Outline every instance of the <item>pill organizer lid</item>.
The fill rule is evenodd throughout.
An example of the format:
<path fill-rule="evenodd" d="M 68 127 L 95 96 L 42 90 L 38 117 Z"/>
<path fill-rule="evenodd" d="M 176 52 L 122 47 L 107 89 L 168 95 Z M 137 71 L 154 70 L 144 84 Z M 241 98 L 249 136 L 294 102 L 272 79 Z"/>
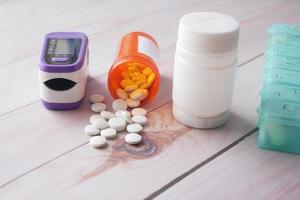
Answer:
<path fill-rule="evenodd" d="M 264 84 L 275 83 L 279 84 L 283 84 L 287 85 L 296 86 L 296 87 L 300 85 L 300 71 L 290 70 L 292 69 L 280 68 L 273 68 L 266 66 L 265 65 L 264 76 Z"/>
<path fill-rule="evenodd" d="M 300 103 L 292 103 L 287 101 L 283 101 L 265 100 L 267 101 L 262 101 L 260 108 L 259 115 L 260 113 L 260 117 L 265 119 L 268 118 L 277 117 L 282 119 L 299 120 L 300 120 Z"/>
<path fill-rule="evenodd" d="M 282 84 L 272 83 L 274 84 L 270 84 L 264 85 L 264 86 L 260 93 L 262 100 L 267 100 L 267 99 L 271 100 L 284 101 L 296 102 L 300 102 L 300 87 L 296 86 Z"/>
<path fill-rule="evenodd" d="M 265 54 L 265 68 L 273 68 L 271 69 L 278 68 L 285 69 L 295 71 L 300 71 L 300 60 L 298 59 L 289 59 L 285 57 L 279 56 L 271 57 L 273 56 L 266 56 Z"/>
<path fill-rule="evenodd" d="M 260 116 L 260 118 L 258 122 L 258 126 L 260 127 L 264 124 L 263 123 L 267 121 L 275 124 L 281 125 L 298 126 L 300 127 L 300 120 L 298 119 L 287 118 L 274 116 Z"/>
<path fill-rule="evenodd" d="M 263 122 L 268 121 L 272 123 L 283 125 L 283 124 L 287 125 L 296 126 L 300 126 L 300 104 L 287 102 L 283 102 L 271 100 L 266 100 L 268 101 L 262 101 L 259 111 L 259 116 L 258 127 L 259 127 L 265 123 Z"/>
<path fill-rule="evenodd" d="M 236 51 L 238 45 L 239 29 L 239 22 L 235 19 L 229 16 L 222 14 L 210 12 L 196 12 L 185 15 L 181 18 L 179 23 L 178 40 L 178 44 L 187 50 L 193 52 L 201 54 L 220 54 L 229 52 Z"/>
<path fill-rule="evenodd" d="M 300 27 L 299 25 L 287 24 L 273 24 L 271 28 L 267 30 L 270 35 L 277 34 L 282 34 L 289 35 L 300 36 Z"/>
<path fill-rule="evenodd" d="M 42 51 L 40 57 L 40 63 L 39 68 L 43 71 L 53 73 L 65 73 L 77 71 L 82 67 L 85 59 L 86 53 L 88 46 L 88 40 L 87 36 L 83 33 L 79 32 L 52 32 L 47 34 L 46 34 L 43 45 Z M 79 52 L 78 57 L 76 62 L 71 64 L 65 65 L 61 67 L 57 67 L 51 64 L 48 64 L 45 60 L 44 56 L 47 46 L 47 42 L 49 38 L 69 39 L 72 38 L 80 38 L 81 40 L 81 47 Z"/>
<path fill-rule="evenodd" d="M 297 49 L 287 48 L 282 45 L 273 45 L 273 46 L 268 48 L 265 52 L 265 54 L 267 57 L 276 56 L 281 56 L 285 57 L 289 59 L 294 59 L 299 60 L 300 58 L 299 48 Z"/>

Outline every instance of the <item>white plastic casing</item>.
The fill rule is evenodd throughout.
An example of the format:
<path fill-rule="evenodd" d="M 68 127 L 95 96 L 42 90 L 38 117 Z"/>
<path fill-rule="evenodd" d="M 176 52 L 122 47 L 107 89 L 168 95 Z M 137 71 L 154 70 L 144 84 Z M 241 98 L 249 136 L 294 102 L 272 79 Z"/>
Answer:
<path fill-rule="evenodd" d="M 40 95 L 41 99 L 44 101 L 54 103 L 70 103 L 77 102 L 83 99 L 87 82 L 88 72 L 88 58 L 86 54 L 83 66 L 77 71 L 65 73 L 53 73 L 45 72 L 39 69 Z M 53 90 L 47 87 L 44 83 L 45 81 L 50 80 L 55 78 L 62 78 L 67 79 L 73 81 L 77 83 L 75 86 L 68 90 L 60 91 Z"/>
<path fill-rule="evenodd" d="M 193 13 L 183 16 L 180 21 L 176 49 L 174 68 L 173 89 L 173 112 L 176 119 L 180 122 L 186 125 L 197 128 L 213 128 L 222 125 L 227 121 L 232 100 L 237 59 L 237 50 L 239 30 L 239 23 L 231 17 L 222 14 L 207 12 L 200 12 L 198 13 Z"/>

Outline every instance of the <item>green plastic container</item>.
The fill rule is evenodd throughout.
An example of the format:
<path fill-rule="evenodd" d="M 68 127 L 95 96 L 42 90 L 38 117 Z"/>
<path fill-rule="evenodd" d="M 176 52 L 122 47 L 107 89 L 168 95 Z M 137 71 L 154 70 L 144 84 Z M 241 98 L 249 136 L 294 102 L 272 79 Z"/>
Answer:
<path fill-rule="evenodd" d="M 258 145 L 262 148 L 266 149 L 283 151 L 287 152 L 296 153 L 300 153 L 300 103 L 287 103 L 286 101 L 270 100 L 263 100 L 260 108 L 259 127 L 259 132 Z"/>
<path fill-rule="evenodd" d="M 259 115 L 258 126 L 259 127 L 258 142 L 259 147 L 265 149 L 296 153 L 300 154 L 300 26 L 296 25 L 290 25 L 279 24 L 271 26 L 273 27 L 268 30 L 269 35 L 268 48 L 265 53 L 265 61 L 263 83 L 263 87 L 260 92 L 261 100 L 261 104 L 258 110 Z"/>
<path fill-rule="evenodd" d="M 271 118 L 261 118 L 259 124 L 258 144 L 261 148 L 265 149 L 281 151 L 300 154 L 300 120 L 299 120 L 292 122 L 289 120 L 284 120 L 279 118 L 273 117 L 269 117 Z"/>

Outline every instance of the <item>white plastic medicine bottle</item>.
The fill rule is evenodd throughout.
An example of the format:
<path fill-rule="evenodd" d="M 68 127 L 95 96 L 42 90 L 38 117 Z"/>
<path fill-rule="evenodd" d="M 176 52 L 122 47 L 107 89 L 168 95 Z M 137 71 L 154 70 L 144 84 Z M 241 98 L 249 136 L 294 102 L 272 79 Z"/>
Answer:
<path fill-rule="evenodd" d="M 189 13 L 180 19 L 176 49 L 174 68 L 173 87 L 173 114 L 178 121 L 188 126 L 206 129 L 220 126 L 227 121 L 232 100 L 237 60 L 237 51 L 239 32 L 239 24 L 237 20 L 229 16 L 217 13 L 207 12 Z"/>

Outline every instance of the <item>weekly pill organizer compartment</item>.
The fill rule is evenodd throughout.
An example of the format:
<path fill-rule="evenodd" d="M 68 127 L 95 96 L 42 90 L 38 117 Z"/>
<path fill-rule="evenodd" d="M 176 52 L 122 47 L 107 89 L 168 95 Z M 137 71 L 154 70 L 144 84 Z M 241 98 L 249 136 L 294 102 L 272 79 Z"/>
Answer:
<path fill-rule="evenodd" d="M 285 84 L 296 85 L 300 85 L 300 71 L 289 70 L 277 68 L 273 68 L 275 69 L 266 69 L 264 72 L 264 76 L 265 76 L 264 80 L 265 84 L 271 83 L 278 84 Z"/>
<path fill-rule="evenodd" d="M 299 91 L 296 96 L 292 94 L 292 90 L 288 90 L 282 93 L 278 91 L 274 91 L 270 96 L 262 97 L 262 101 L 259 110 L 260 115 L 258 124 L 259 128 L 259 132 L 258 143 L 260 147 L 273 150 L 285 151 L 289 152 L 300 153 L 300 106 Z M 296 98 L 292 98 L 292 101 L 288 98 L 299 96 Z M 288 96 L 283 96 L 286 94 Z"/>
<path fill-rule="evenodd" d="M 260 93 L 262 101 L 263 100 L 267 99 L 269 100 L 273 100 L 290 101 L 294 101 L 299 102 L 300 100 L 300 86 L 285 85 L 272 83 L 263 87 L 263 89 Z"/>
<path fill-rule="evenodd" d="M 259 131 L 258 144 L 261 148 L 296 153 L 300 153 L 300 30 L 299 26 L 276 24 L 268 31 L 269 35 L 268 45 L 269 46 L 265 53 L 265 60 L 263 86 L 262 90 L 260 92 L 261 100 L 261 104 L 258 110 L 259 116 L 259 123 L 258 121 Z"/>
<path fill-rule="evenodd" d="M 259 135 L 259 144 L 263 147 L 268 149 L 300 153 L 300 148 L 299 144 L 300 138 L 300 103 L 288 103 L 284 101 L 266 100 L 262 102 L 260 113 L 261 113 L 259 123 L 260 130 Z"/>
<path fill-rule="evenodd" d="M 265 56 L 265 70 L 270 69 L 276 68 L 281 69 L 285 69 L 295 71 L 299 71 L 300 73 L 300 67 L 299 69 L 300 64 L 300 60 L 298 59 L 288 59 L 284 57 L 276 56 L 278 57 L 269 57 Z"/>

